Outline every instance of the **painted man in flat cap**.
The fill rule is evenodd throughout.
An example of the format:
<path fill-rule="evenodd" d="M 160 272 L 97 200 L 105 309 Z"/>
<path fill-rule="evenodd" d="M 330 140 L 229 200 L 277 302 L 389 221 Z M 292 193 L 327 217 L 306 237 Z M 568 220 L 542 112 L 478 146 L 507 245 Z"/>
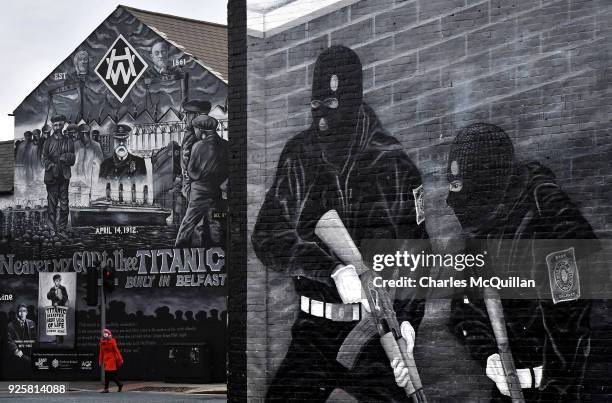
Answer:
<path fill-rule="evenodd" d="M 221 198 L 221 191 L 220 186 L 228 177 L 227 165 L 228 149 L 227 141 L 221 138 L 217 133 L 218 121 L 206 115 L 201 115 L 192 120 L 194 134 L 199 138 L 193 146 L 187 170 L 187 175 L 191 184 L 189 204 L 178 233 L 176 241 L 176 247 L 198 247 L 204 245 L 193 245 L 192 236 L 197 225 L 203 218 L 207 220 L 209 212 Z"/>
<path fill-rule="evenodd" d="M 42 155 L 42 162 L 45 170 L 44 179 L 47 191 L 47 219 L 48 225 L 52 231 L 61 232 L 65 230 L 67 225 L 69 210 L 69 204 L 68 193 L 71 175 L 71 168 L 75 163 L 75 155 L 74 144 L 71 133 L 76 131 L 76 125 L 72 124 L 67 127 L 65 131 L 62 130 L 66 122 L 66 117 L 62 115 L 56 115 L 51 119 L 53 128 L 53 134 L 44 143 Z"/>
<path fill-rule="evenodd" d="M 203 100 L 191 100 L 183 103 L 182 107 L 184 114 L 184 120 L 186 125 L 185 134 L 181 146 L 181 166 L 183 174 L 182 183 L 183 181 L 182 190 L 183 196 L 189 201 L 190 185 L 190 179 L 187 173 L 192 147 L 199 139 L 195 133 L 191 122 L 199 115 L 207 115 L 211 109 L 211 103 Z"/>

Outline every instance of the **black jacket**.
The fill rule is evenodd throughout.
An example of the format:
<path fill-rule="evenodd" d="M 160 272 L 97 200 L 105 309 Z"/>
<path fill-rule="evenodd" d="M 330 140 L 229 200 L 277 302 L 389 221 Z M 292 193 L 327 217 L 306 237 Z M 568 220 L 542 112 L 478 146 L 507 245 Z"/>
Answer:
<path fill-rule="evenodd" d="M 287 142 L 281 154 L 274 182 L 268 191 L 253 231 L 252 240 L 254 250 L 260 260 L 270 269 L 288 272 L 293 277 L 296 293 L 321 301 L 336 303 L 341 301 L 330 274 L 340 262 L 313 233 L 319 218 L 329 210 L 335 209 L 358 247 L 362 239 L 426 239 L 427 235 L 424 222 L 417 224 L 413 191 L 421 185 L 420 173 L 395 138 L 386 133 L 372 110 L 365 104 L 361 107 L 353 138 L 348 146 L 344 158 L 331 161 L 326 156 L 313 127 L 295 136 Z M 416 329 L 422 317 L 422 310 L 410 305 L 410 301 L 397 302 L 395 307 L 399 320 L 410 320 Z M 413 301 L 422 308 L 423 300 Z M 417 316 L 411 316 L 411 312 L 418 312 Z"/>
<path fill-rule="evenodd" d="M 62 285 L 60 285 L 59 288 L 61 291 L 61 298 L 58 298 L 56 294 L 56 289 L 54 285 L 50 290 L 47 295 L 47 299 L 51 300 L 52 304 L 54 305 L 61 306 L 65 306 L 67 301 L 68 301 L 68 296 L 66 288 Z"/>
<path fill-rule="evenodd" d="M 45 170 L 44 179 L 44 184 L 53 184 L 58 182 L 62 182 L 71 178 L 71 167 L 74 165 L 76 156 L 75 157 L 74 140 L 69 136 L 62 136 L 54 134 L 43 143 L 42 159 L 42 163 Z"/>
<path fill-rule="evenodd" d="M 36 336 L 35 323 L 31 320 L 26 318 L 23 328 L 17 319 L 10 322 L 7 327 L 8 332 L 7 337 L 8 344 L 9 348 L 9 352 L 12 354 L 17 350 L 21 349 L 20 342 L 31 340 L 35 340 Z"/>
<path fill-rule="evenodd" d="M 109 180 L 113 179 L 118 180 L 146 177 L 146 169 L 145 160 L 141 157 L 129 153 L 124 160 L 120 160 L 114 152 L 112 156 L 104 160 L 101 166 L 99 176 L 100 178 Z"/>
<path fill-rule="evenodd" d="M 536 280 L 536 284 L 548 284 L 548 268 L 540 245 L 548 245 L 546 240 L 580 240 L 596 238 L 592 228 L 566 194 L 557 185 L 553 173 L 541 164 L 533 162 L 519 167 L 495 219 L 476 235 L 477 241 L 473 242 L 485 247 L 497 265 L 507 265 L 522 266 Z M 549 297 L 537 299 L 501 299 L 511 348 L 517 369 L 543 366 L 543 375 L 538 398 L 557 401 L 562 398 L 577 399 L 589 351 L 590 341 L 590 331 L 589 316 L 591 304 L 589 300 L 581 299 L 555 304 Z M 486 364 L 487 357 L 498 351 L 486 308 L 479 291 L 472 289 L 466 295 L 469 301 L 455 300 L 452 305 L 451 321 L 455 334 L 464 341 L 473 357 Z M 585 249 L 575 251 L 579 258 L 590 252 Z M 555 241 L 556 245 L 568 243 Z"/>
<path fill-rule="evenodd" d="M 216 134 L 211 134 L 194 143 L 192 147 L 189 160 L 186 171 L 193 186 L 199 186 L 200 190 L 209 192 L 216 197 L 220 198 L 221 194 L 220 185 L 228 178 L 228 142 Z"/>

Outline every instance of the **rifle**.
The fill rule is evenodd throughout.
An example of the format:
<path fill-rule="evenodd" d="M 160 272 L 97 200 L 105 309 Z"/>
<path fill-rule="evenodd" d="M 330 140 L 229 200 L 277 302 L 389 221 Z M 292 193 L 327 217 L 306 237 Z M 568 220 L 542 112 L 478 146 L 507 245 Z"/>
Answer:
<path fill-rule="evenodd" d="M 390 362 L 397 358 L 402 360 L 409 373 L 409 379 L 407 384 L 404 388 L 407 395 L 416 403 L 427 403 L 413 354 L 407 350 L 406 341 L 402 338 L 399 324 L 393 309 L 393 299 L 387 290 L 381 287 L 375 287 L 373 283 L 376 276 L 375 272 L 365 266 L 359 251 L 340 218 L 335 210 L 329 210 L 318 221 L 314 232 L 323 242 L 344 264 L 353 265 L 360 276 L 362 287 L 362 293 L 366 296 L 371 312 L 369 316 L 364 316 L 361 321 L 348 335 L 340 349 L 336 360 L 348 369 L 352 369 L 359 354 L 364 345 L 374 336 L 378 334 L 384 350 Z"/>
<path fill-rule="evenodd" d="M 483 291 L 487 311 L 496 341 L 502 365 L 506 378 L 511 399 L 513 403 L 525 403 L 520 382 L 516 370 L 511 350 L 507 333 L 505 320 L 499 294 L 496 289 L 489 287 L 485 287 Z"/>

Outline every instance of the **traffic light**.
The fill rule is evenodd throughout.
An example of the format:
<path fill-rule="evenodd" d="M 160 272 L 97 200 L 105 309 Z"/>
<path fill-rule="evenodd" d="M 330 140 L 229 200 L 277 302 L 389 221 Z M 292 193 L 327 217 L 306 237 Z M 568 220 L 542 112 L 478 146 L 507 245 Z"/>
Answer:
<path fill-rule="evenodd" d="M 107 292 L 111 292 L 114 290 L 115 284 L 115 272 L 114 268 L 105 267 L 103 270 L 103 283 L 104 291 Z"/>
<path fill-rule="evenodd" d="M 87 293 L 86 298 L 88 306 L 98 306 L 98 282 L 99 272 L 97 268 L 88 267 L 87 272 Z"/>

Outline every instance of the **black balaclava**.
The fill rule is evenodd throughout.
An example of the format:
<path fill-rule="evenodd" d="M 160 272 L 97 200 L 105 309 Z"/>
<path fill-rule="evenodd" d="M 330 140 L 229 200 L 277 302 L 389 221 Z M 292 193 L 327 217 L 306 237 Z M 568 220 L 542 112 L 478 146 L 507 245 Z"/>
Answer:
<path fill-rule="evenodd" d="M 311 102 L 311 109 L 313 121 L 313 126 L 318 138 L 326 148 L 333 145 L 333 148 L 343 148 L 350 139 L 354 131 L 363 97 L 362 66 L 359 58 L 355 52 L 345 46 L 332 46 L 321 53 L 318 57 L 314 66 Z"/>
<path fill-rule="evenodd" d="M 476 229 L 483 225 L 502 201 L 507 189 L 514 163 L 514 149 L 511 141 L 507 134 L 499 127 L 491 124 L 477 123 L 468 126 L 459 131 L 451 147 L 448 160 L 447 175 L 450 187 L 447 203 L 454 211 L 463 228 Z"/>

